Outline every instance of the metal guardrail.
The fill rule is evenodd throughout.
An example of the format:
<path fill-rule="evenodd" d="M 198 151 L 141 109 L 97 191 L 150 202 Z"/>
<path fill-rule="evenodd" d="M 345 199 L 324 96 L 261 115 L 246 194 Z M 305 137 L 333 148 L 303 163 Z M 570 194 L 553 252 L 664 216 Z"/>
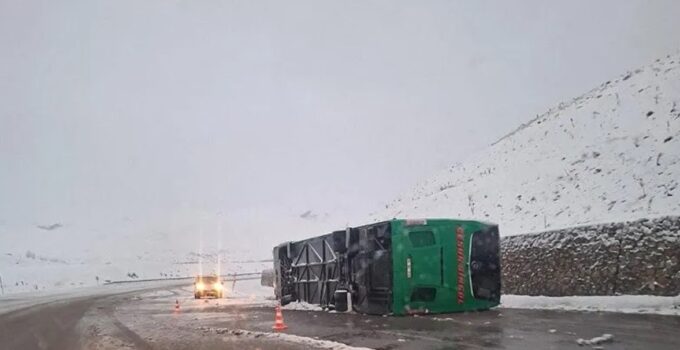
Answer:
<path fill-rule="evenodd" d="M 112 281 L 104 282 L 103 285 L 122 284 L 132 283 L 151 282 L 172 281 L 193 280 L 197 276 L 188 276 L 184 277 L 163 278 L 153 279 L 144 279 L 124 280 Z M 232 281 L 251 280 L 260 279 L 261 272 L 255 272 L 251 273 L 241 273 L 220 275 L 223 281 Z"/>

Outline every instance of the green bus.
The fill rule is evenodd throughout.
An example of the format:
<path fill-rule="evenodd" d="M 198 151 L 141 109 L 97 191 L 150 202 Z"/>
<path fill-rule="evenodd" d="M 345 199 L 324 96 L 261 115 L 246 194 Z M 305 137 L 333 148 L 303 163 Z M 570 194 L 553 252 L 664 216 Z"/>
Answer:
<path fill-rule="evenodd" d="M 274 291 L 283 305 L 297 300 L 340 311 L 354 310 L 361 313 L 402 315 L 429 313 L 445 313 L 487 309 L 499 305 L 501 291 L 500 239 L 497 225 L 478 221 L 447 219 L 429 219 L 407 220 L 396 219 L 388 221 L 355 227 L 296 242 L 287 242 L 274 247 Z"/>

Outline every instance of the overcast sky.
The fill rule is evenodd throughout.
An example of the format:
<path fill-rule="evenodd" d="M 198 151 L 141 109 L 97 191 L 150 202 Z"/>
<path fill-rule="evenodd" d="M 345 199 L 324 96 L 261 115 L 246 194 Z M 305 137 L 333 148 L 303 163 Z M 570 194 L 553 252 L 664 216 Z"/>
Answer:
<path fill-rule="evenodd" d="M 122 220 L 165 222 L 177 215 L 253 212 L 297 215 L 309 209 L 353 222 L 438 169 L 462 160 L 530 118 L 607 80 L 680 48 L 680 1 L 672 1 L 280 1 L 137 1 L 64 1 L 0 0 L 0 225 L 7 227 L 52 223 L 106 222 L 114 226 Z"/>

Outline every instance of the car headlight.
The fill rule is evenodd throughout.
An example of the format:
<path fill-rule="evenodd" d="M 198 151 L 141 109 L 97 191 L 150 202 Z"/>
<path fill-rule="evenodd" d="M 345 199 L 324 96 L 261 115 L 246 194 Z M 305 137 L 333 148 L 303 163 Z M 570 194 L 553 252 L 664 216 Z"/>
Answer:
<path fill-rule="evenodd" d="M 214 289 L 217 290 L 221 290 L 223 286 L 219 283 L 215 283 L 213 286 Z"/>
<path fill-rule="evenodd" d="M 196 284 L 196 288 L 199 290 L 203 290 L 205 287 L 205 285 L 201 282 L 197 283 Z"/>

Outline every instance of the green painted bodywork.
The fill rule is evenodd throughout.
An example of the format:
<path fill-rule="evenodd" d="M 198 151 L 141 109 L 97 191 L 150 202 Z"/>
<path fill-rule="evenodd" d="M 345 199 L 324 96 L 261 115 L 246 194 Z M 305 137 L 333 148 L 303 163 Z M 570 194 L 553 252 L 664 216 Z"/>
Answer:
<path fill-rule="evenodd" d="M 415 225 L 405 220 L 391 220 L 393 281 L 392 310 L 394 315 L 403 315 L 413 313 L 444 313 L 486 309 L 496 306 L 495 302 L 487 300 L 473 299 L 469 275 L 470 241 L 473 233 L 490 225 L 476 221 L 468 221 L 445 219 L 428 219 L 423 224 Z M 464 231 L 464 259 L 465 263 L 464 290 L 464 302 L 460 305 L 457 300 L 458 282 L 456 229 L 460 226 Z M 411 301 L 413 290 L 419 287 L 436 288 L 436 294 L 433 301 Z M 409 236 L 412 232 L 428 232 L 434 233 L 434 244 L 422 244 L 418 247 L 414 246 Z M 411 277 L 407 276 L 407 259 L 411 257 Z"/>

